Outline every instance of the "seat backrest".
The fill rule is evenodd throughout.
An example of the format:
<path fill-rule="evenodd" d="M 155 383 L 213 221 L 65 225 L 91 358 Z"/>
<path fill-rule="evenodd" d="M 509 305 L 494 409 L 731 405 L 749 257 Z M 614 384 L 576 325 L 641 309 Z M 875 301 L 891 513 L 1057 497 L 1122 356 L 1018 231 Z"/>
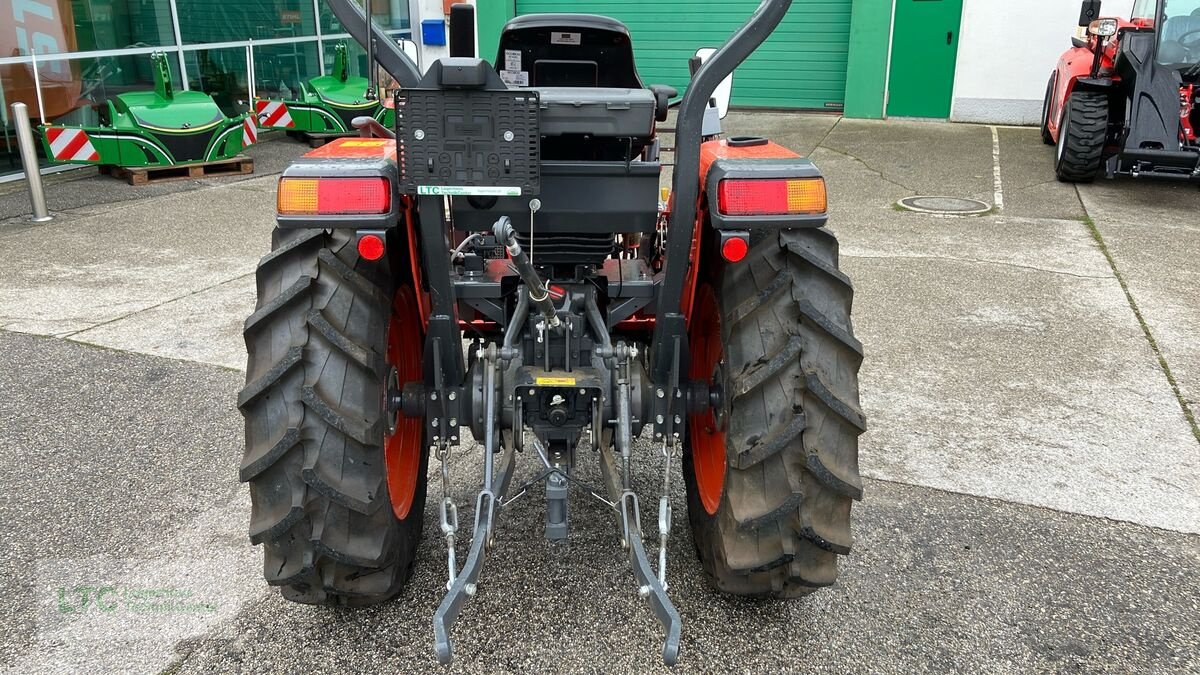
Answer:
<path fill-rule="evenodd" d="M 607 17 L 585 14 L 530 14 L 514 18 L 506 24 L 501 35 L 495 67 L 509 81 L 518 81 L 523 87 L 588 87 L 638 89 L 644 88 L 636 69 L 629 31 L 622 22 Z"/>

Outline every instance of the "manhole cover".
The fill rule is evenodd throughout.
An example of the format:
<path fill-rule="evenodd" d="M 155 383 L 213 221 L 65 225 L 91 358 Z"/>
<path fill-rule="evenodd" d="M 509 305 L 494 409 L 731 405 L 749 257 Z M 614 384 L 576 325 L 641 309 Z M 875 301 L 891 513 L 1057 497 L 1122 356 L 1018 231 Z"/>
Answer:
<path fill-rule="evenodd" d="M 952 215 L 979 215 L 991 211 L 992 207 L 987 203 L 971 199 L 952 197 L 924 196 L 916 196 L 904 199 L 899 202 L 900 206 L 908 210 L 922 213 Z"/>

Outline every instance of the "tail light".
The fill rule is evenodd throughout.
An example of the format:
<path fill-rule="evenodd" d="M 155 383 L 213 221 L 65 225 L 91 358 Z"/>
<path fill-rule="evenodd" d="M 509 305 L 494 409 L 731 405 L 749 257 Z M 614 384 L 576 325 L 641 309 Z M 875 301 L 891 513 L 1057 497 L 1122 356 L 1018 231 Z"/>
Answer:
<path fill-rule="evenodd" d="M 321 215 L 386 214 L 391 211 L 391 189 L 387 179 L 378 177 L 354 178 L 296 178 L 280 178 L 277 200 L 278 214 L 288 216 Z"/>
<path fill-rule="evenodd" d="M 718 186 L 718 209 L 722 215 L 737 216 L 780 215 L 820 215 L 827 212 L 827 198 L 825 182 L 822 178 L 806 178 L 802 179 L 722 179 Z"/>
<path fill-rule="evenodd" d="M 720 251 L 723 258 L 729 262 L 734 263 L 742 261 L 746 256 L 749 250 L 749 232 L 741 231 L 724 231 L 719 234 L 720 246 Z"/>

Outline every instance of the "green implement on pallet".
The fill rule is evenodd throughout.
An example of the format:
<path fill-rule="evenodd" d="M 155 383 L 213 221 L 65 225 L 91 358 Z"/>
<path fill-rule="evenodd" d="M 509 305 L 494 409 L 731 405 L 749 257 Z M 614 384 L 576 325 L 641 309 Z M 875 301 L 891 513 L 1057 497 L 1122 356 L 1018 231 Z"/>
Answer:
<path fill-rule="evenodd" d="M 389 100 L 382 100 L 375 95 L 375 89 L 367 77 L 350 76 L 346 44 L 335 45 L 335 61 L 332 74 L 313 78 L 304 83 L 296 100 L 256 99 L 255 106 L 258 128 L 263 129 L 280 129 L 313 137 L 333 137 L 351 135 L 357 133 L 351 122 L 356 117 L 371 117 L 390 129 L 394 124 L 394 111 Z"/>
<path fill-rule="evenodd" d="M 209 95 L 193 91 L 175 91 L 172 84 L 166 55 L 160 52 L 151 55 L 155 81 L 154 90 L 120 94 L 99 106 L 101 122 L 98 126 L 40 125 L 46 156 L 56 162 L 134 167 L 161 167 L 217 161 L 234 157 L 256 139 L 256 129 L 249 113 L 227 118 Z"/>

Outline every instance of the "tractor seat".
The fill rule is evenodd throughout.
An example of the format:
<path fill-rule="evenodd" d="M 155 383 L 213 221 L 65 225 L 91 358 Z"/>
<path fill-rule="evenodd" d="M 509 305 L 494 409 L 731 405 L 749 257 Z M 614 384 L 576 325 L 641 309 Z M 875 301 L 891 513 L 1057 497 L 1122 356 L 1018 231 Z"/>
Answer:
<path fill-rule="evenodd" d="M 608 17 L 586 14 L 530 14 L 514 18 L 506 24 L 501 34 L 495 67 L 507 85 L 539 89 L 542 100 L 542 130 L 545 135 L 585 134 L 596 136 L 646 138 L 653 135 L 655 120 L 665 120 L 669 99 L 676 91 L 664 86 L 645 87 L 637 73 L 629 30 L 623 23 Z"/>

